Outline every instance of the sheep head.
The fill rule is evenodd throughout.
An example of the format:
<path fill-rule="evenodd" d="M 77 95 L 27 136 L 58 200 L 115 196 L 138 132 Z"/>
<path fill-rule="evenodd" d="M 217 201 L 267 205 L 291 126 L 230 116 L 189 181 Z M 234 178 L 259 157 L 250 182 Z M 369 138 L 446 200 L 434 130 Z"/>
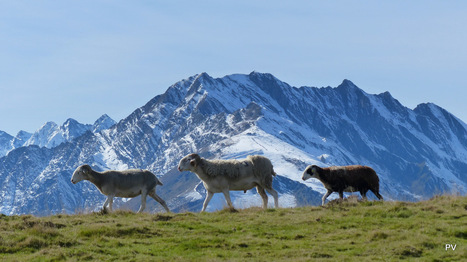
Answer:
<path fill-rule="evenodd" d="M 185 171 L 192 171 L 196 168 L 201 164 L 201 157 L 197 154 L 189 154 L 180 160 L 178 167 L 178 169 L 180 172 Z"/>
<path fill-rule="evenodd" d="M 79 166 L 74 172 L 72 176 L 71 181 L 74 185 L 75 184 L 83 180 L 87 180 L 92 170 L 90 166 L 88 165 L 81 165 L 83 166 Z"/>
<path fill-rule="evenodd" d="M 319 176 L 319 171 L 317 170 L 321 169 L 319 167 L 315 165 L 310 165 L 312 166 L 308 166 L 303 173 L 302 178 L 304 181 L 310 178 L 318 178 Z"/>

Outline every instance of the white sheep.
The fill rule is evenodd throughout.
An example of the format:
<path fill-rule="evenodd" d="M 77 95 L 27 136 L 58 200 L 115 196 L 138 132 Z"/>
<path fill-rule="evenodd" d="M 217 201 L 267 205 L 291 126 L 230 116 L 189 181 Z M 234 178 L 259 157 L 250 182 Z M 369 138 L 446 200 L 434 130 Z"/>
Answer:
<path fill-rule="evenodd" d="M 89 165 L 82 165 L 75 170 L 70 181 L 75 184 L 83 180 L 87 180 L 94 184 L 99 190 L 103 194 L 107 196 L 107 198 L 103 205 L 104 210 L 108 204 L 109 206 L 109 210 L 112 211 L 113 197 L 119 197 L 132 198 L 141 195 L 141 205 L 138 213 L 142 212 L 145 208 L 147 194 L 161 204 L 167 212 L 170 212 L 164 200 L 157 195 L 155 190 L 157 185 L 162 185 L 162 184 L 153 173 L 147 170 L 133 170 L 118 171 L 112 170 L 101 172 L 94 171 Z"/>
<path fill-rule="evenodd" d="M 194 172 L 202 181 L 207 192 L 206 198 L 203 204 L 202 212 L 205 210 L 214 193 L 223 193 L 229 207 L 233 209 L 229 190 L 244 191 L 251 189 L 255 186 L 263 201 L 263 208 L 267 208 L 268 199 L 265 190 L 274 197 L 275 207 L 278 208 L 278 193 L 272 187 L 272 177 L 276 175 L 273 169 L 273 165 L 269 159 L 265 157 L 257 155 L 249 156 L 243 160 L 209 160 L 202 158 L 196 154 L 189 154 L 180 160 L 178 168 L 179 172 L 186 171 Z"/>

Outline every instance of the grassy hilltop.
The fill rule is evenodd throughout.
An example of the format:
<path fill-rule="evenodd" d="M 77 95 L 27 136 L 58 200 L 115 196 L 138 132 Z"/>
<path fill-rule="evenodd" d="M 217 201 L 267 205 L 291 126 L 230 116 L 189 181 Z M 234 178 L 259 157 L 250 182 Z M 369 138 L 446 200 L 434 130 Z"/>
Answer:
<path fill-rule="evenodd" d="M 323 207 L 311 207 L 271 209 L 250 208 L 236 212 L 227 210 L 212 213 L 148 214 L 136 214 L 131 212 L 119 211 L 109 214 L 98 213 L 71 215 L 57 215 L 48 217 L 18 216 L 0 216 L 0 261 L 84 261 L 88 260 L 109 261 L 119 260 L 124 261 L 216 261 L 220 260 L 285 261 L 398 261 L 402 259 L 428 261 L 460 261 L 467 258 L 467 197 L 442 196 L 416 203 L 400 202 L 357 202 L 354 198 L 341 203 L 332 202 Z M 454 250 L 446 250 L 446 244 L 456 245 Z"/>

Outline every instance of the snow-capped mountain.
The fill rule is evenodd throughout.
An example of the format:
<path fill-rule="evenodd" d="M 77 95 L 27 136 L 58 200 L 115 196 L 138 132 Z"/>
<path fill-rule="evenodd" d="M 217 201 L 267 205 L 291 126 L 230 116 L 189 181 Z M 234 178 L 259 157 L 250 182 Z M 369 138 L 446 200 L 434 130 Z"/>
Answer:
<path fill-rule="evenodd" d="M 0 156 L 3 156 L 13 148 L 12 143 L 14 137 L 3 131 L 0 131 Z"/>
<path fill-rule="evenodd" d="M 19 131 L 17 135 L 14 137 L 0 130 L 0 157 L 5 155 L 13 149 L 25 146 L 35 145 L 41 147 L 53 148 L 65 142 L 68 142 L 83 135 L 85 132 L 90 131 L 94 133 L 97 133 L 114 125 L 116 122 L 106 114 L 97 119 L 93 125 L 86 124 L 82 124 L 72 118 L 68 119 L 60 126 L 53 122 L 48 122 L 32 134 L 24 131 Z"/>
<path fill-rule="evenodd" d="M 25 131 L 19 131 L 18 133 L 13 139 L 10 144 L 11 144 L 12 148 L 10 149 L 18 148 L 24 146 L 28 140 L 34 135 Z M 0 156 L 6 155 L 4 154 L 0 154 Z"/>
<path fill-rule="evenodd" d="M 96 120 L 92 127 L 91 131 L 94 133 L 96 133 L 109 128 L 116 124 L 116 121 L 115 121 L 106 114 L 105 114 Z"/>
<path fill-rule="evenodd" d="M 386 199 L 418 200 L 442 193 L 467 193 L 467 176 L 463 175 L 467 169 L 467 125 L 435 104 L 422 104 L 413 110 L 403 106 L 387 92 L 376 95 L 368 94 L 346 79 L 337 88 L 292 87 L 269 74 L 254 72 L 248 75 L 237 74 L 215 79 L 203 73 L 178 82 L 118 123 L 109 123 L 103 128 L 68 124 L 69 132 L 61 132 L 53 137 L 57 128 L 49 124 L 42 134 L 45 140 L 37 139 L 33 145 L 16 148 L 0 159 L 0 212 L 7 214 L 30 213 L 40 215 L 62 212 L 70 213 L 98 209 L 105 199 L 91 183 L 85 181 L 72 186 L 70 177 L 76 167 L 86 162 L 98 170 L 136 168 L 145 168 L 154 172 L 165 185 L 157 188 L 158 193 L 174 211 L 184 210 L 199 211 L 205 195 L 204 188 L 197 177 L 190 173 L 179 173 L 176 169 L 179 160 L 188 153 L 196 152 L 207 158 L 242 158 L 249 154 L 261 154 L 271 159 L 277 174 L 273 184 L 280 194 L 279 206 L 318 205 L 324 189 L 317 180 L 302 182 L 301 175 L 307 165 L 317 164 L 322 166 L 356 164 L 370 165 L 380 175 L 382 196 Z M 231 196 L 236 207 L 261 206 L 260 197 L 251 190 L 247 193 L 237 192 Z M 222 195 L 216 194 L 209 206 L 209 211 L 225 206 Z M 132 208 L 139 205 L 139 199 L 117 201 L 117 205 Z M 148 200 L 148 208 L 161 209 L 154 201 Z"/>
<path fill-rule="evenodd" d="M 72 119 L 68 119 L 62 126 L 58 126 L 55 122 L 48 122 L 44 124 L 41 128 L 34 133 L 28 141 L 26 141 L 25 146 L 32 145 L 36 145 L 40 147 L 44 147 L 51 148 L 55 147 L 64 142 L 72 139 L 77 137 L 81 135 L 85 132 L 90 129 L 90 126 L 88 125 L 81 124 L 76 121 Z"/>

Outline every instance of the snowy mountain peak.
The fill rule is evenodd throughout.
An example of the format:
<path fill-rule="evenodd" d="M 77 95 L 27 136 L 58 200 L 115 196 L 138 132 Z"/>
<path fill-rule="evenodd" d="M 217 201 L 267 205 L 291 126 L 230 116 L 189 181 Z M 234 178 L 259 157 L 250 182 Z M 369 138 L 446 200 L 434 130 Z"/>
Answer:
<path fill-rule="evenodd" d="M 70 141 L 80 136 L 91 129 L 93 127 L 90 125 L 82 124 L 75 120 L 71 118 L 70 118 L 66 120 L 62 126 L 60 126 L 60 130 L 64 137 L 65 141 Z"/>
<path fill-rule="evenodd" d="M 345 87 L 358 88 L 353 82 L 347 79 L 346 80 L 345 78 L 339 86 Z"/>
<path fill-rule="evenodd" d="M 12 149 L 11 141 L 14 139 L 12 136 L 7 133 L 3 131 L 0 131 L 0 157 L 4 155 L 9 151 Z"/>
<path fill-rule="evenodd" d="M 359 97 L 366 95 L 368 95 L 367 93 L 358 87 L 352 82 L 349 80 L 345 79 L 336 89 L 338 91 L 343 95 L 346 96 L 356 99 Z"/>
<path fill-rule="evenodd" d="M 12 136 L 5 132 L 0 130 L 0 139 L 2 139 L 9 140 L 13 138 Z"/>
<path fill-rule="evenodd" d="M 196 79 L 205 79 L 203 80 L 209 79 L 207 80 L 213 79 L 208 73 L 204 72 L 201 73 L 196 76 Z"/>
<path fill-rule="evenodd" d="M 17 148 L 23 146 L 26 142 L 28 140 L 31 138 L 32 134 L 28 132 L 22 130 L 18 132 L 12 143 L 13 144 L 13 148 Z"/>
<path fill-rule="evenodd" d="M 275 78 L 275 76 L 269 73 L 262 73 L 257 71 L 253 71 L 248 75 L 250 79 L 251 78 L 262 79 L 267 79 L 272 80 L 270 79 L 275 79 L 277 80 L 277 78 Z"/>
<path fill-rule="evenodd" d="M 68 118 L 62 125 L 62 127 L 67 128 L 71 127 L 72 128 L 80 124 L 78 121 L 72 118 Z"/>
<path fill-rule="evenodd" d="M 51 121 L 46 122 L 43 126 L 41 126 L 38 130 L 38 131 L 45 130 L 49 130 L 53 129 L 58 128 L 58 126 L 55 122 Z"/>
<path fill-rule="evenodd" d="M 15 138 L 14 137 L 6 133 L 7 132 L 0 131 L 0 157 L 5 156 L 7 153 L 16 148 L 23 146 L 28 139 L 33 135 L 29 133 L 24 131 L 19 131 Z"/>
<path fill-rule="evenodd" d="M 116 121 L 111 118 L 106 114 L 104 114 L 94 122 L 92 129 L 92 132 L 95 133 L 99 132 L 103 130 L 108 129 L 117 123 L 116 122 Z"/>
<path fill-rule="evenodd" d="M 0 130 L 0 137 L 6 136 L 10 136 L 11 137 L 11 135 L 9 135 L 9 134 L 5 132 Z"/>
<path fill-rule="evenodd" d="M 94 125 L 84 124 L 80 123 L 76 120 L 71 118 L 67 119 L 60 127 L 54 122 L 51 121 L 47 122 L 32 134 L 22 130 L 14 137 L 11 136 L 0 130 L 0 157 L 4 156 L 9 152 L 17 148 L 25 146 L 36 146 L 49 148 L 53 148 L 65 142 L 68 142 L 81 136 L 88 131 L 97 132 L 107 129 L 114 125 L 116 122 L 107 115 L 105 114 L 95 121 Z"/>
<path fill-rule="evenodd" d="M 47 122 L 40 128 L 32 134 L 23 131 L 18 134 L 14 142 L 15 144 L 13 148 L 17 148 L 23 146 L 35 145 L 40 147 L 53 148 L 65 142 L 71 141 L 81 136 L 88 131 L 98 132 L 108 128 L 115 124 L 115 121 L 106 115 L 102 115 L 93 125 L 83 124 L 72 118 L 67 119 L 61 126 L 57 125 L 56 123 L 51 121 Z"/>
<path fill-rule="evenodd" d="M 54 147 L 60 144 L 65 140 L 62 133 L 60 131 L 60 127 L 54 122 L 50 121 L 45 123 L 42 127 L 37 130 L 25 144 L 25 146 L 34 145 L 41 147 L 45 147 L 50 148 Z"/>
<path fill-rule="evenodd" d="M 441 110 L 445 110 L 432 103 L 422 103 L 418 105 L 417 105 L 414 111 L 421 114 L 429 116 L 430 115 L 432 115 Z"/>

